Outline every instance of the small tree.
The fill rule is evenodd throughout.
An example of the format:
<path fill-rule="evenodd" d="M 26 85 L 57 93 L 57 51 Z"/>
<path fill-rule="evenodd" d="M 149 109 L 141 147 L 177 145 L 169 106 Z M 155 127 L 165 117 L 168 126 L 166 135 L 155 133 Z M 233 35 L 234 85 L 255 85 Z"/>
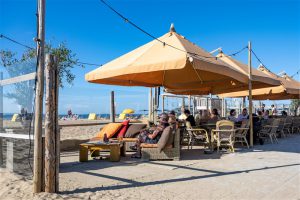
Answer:
<path fill-rule="evenodd" d="M 33 49 L 29 49 L 22 54 L 20 58 L 17 58 L 17 54 L 11 51 L 7 50 L 0 50 L 0 64 L 2 64 L 10 77 L 14 77 L 34 72 L 36 68 L 36 51 Z M 50 45 L 46 45 L 45 52 L 55 55 L 57 59 L 59 72 L 59 79 L 60 87 L 63 88 L 65 83 L 72 85 L 76 75 L 71 72 L 72 68 L 76 65 L 83 67 L 83 65 L 79 64 L 75 54 L 69 49 L 67 47 L 65 43 L 61 43 L 57 48 L 54 48 Z M 29 112 L 33 111 L 32 110 L 33 94 L 35 82 L 34 80 L 30 80 L 32 81 L 21 82 L 13 84 L 14 90 L 6 93 L 5 95 L 7 98 L 14 99 L 17 104 L 24 108 Z"/>

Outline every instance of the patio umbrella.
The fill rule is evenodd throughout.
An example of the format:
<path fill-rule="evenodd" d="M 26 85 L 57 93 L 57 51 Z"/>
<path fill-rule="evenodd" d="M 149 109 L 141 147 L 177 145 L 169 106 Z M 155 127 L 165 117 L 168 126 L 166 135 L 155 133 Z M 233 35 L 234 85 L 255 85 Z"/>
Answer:
<path fill-rule="evenodd" d="M 247 87 L 248 77 L 247 75 L 238 71 L 229 65 L 215 58 L 207 52 L 186 39 L 182 36 L 175 32 L 174 26 L 169 32 L 161 37 L 146 44 L 86 74 L 85 78 L 88 82 L 104 84 L 128 86 L 145 86 L 150 87 L 163 86 L 169 89 L 196 89 L 205 93 L 203 94 L 239 91 L 243 88 Z"/>
<path fill-rule="evenodd" d="M 267 75 L 277 79 L 281 82 L 280 86 L 264 88 L 260 89 L 256 89 L 252 91 L 253 99 L 256 100 L 276 100 L 295 99 L 299 99 L 300 97 L 300 82 L 297 81 L 287 75 L 286 74 L 281 77 L 273 73 L 264 67 L 264 66 L 260 65 L 258 69 L 263 73 Z M 247 91 L 240 91 L 242 92 L 237 92 L 227 93 L 219 95 L 221 97 L 243 97 L 248 96 L 248 95 Z"/>
<path fill-rule="evenodd" d="M 128 108 L 126 109 L 125 109 L 121 112 L 124 114 L 133 114 L 135 111 L 132 109 Z"/>
<path fill-rule="evenodd" d="M 278 79 L 271 75 L 262 72 L 262 71 L 252 68 L 252 89 L 263 88 L 273 86 L 277 86 L 281 83 Z M 220 60 L 229 65 L 237 71 L 238 71 L 242 74 L 248 76 L 248 67 L 247 65 L 240 62 L 227 55 L 222 52 L 220 52 L 216 57 Z M 192 89 L 181 90 L 181 89 L 174 90 L 170 89 L 166 89 L 165 91 L 169 93 L 185 95 L 204 95 L 206 94 L 202 90 Z M 248 84 L 249 78 L 247 81 L 247 85 L 244 85 L 239 88 L 240 92 L 241 91 L 248 89 Z M 248 95 L 247 91 L 243 92 Z M 239 92 L 234 92 L 237 93 Z"/>

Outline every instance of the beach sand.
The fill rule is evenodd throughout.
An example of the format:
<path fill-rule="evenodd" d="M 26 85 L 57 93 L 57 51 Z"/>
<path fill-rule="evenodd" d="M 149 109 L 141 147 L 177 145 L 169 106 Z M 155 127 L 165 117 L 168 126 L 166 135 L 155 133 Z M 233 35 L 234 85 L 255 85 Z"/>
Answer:
<path fill-rule="evenodd" d="M 271 144 L 259 145 L 252 149 L 248 150 L 244 148 L 238 149 L 236 153 L 216 154 L 204 154 L 203 149 L 196 148 L 192 150 L 182 150 L 182 161 L 161 161 L 143 162 L 133 159 L 128 155 L 119 162 L 110 162 L 106 160 L 90 160 L 84 163 L 78 162 L 78 151 L 61 152 L 60 179 L 60 194 L 48 194 L 44 193 L 32 195 L 32 183 L 30 176 L 26 178 L 4 171 L 0 171 L 0 199 L 78 199 L 179 199 L 243 199 L 247 200 L 258 199 L 274 200 L 281 199 L 296 200 L 300 198 L 300 134 L 281 139 L 278 144 Z"/>

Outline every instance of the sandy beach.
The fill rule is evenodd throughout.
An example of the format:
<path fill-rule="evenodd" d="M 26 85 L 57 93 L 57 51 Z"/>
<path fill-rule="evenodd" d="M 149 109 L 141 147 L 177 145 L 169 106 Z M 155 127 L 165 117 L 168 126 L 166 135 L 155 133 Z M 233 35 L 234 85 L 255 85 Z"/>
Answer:
<path fill-rule="evenodd" d="M 248 150 L 243 148 L 234 153 L 215 154 L 206 155 L 201 148 L 190 150 L 182 149 L 182 160 L 178 161 L 166 161 L 144 162 L 137 160 L 131 159 L 129 154 L 119 162 L 113 163 L 106 160 L 90 160 L 86 163 L 82 163 L 78 162 L 78 151 L 74 151 L 62 152 L 61 156 L 60 177 L 60 194 L 49 194 L 43 193 L 36 195 L 32 195 L 32 181 L 30 176 L 24 177 L 13 174 L 3 170 L 0 173 L 1 178 L 0 199 L 104 199 L 232 199 L 264 199 L 268 200 L 281 199 L 296 200 L 300 198 L 299 186 L 300 182 L 300 135 L 295 135 L 280 140 L 278 144 L 268 144 L 256 146 L 252 149 Z"/>

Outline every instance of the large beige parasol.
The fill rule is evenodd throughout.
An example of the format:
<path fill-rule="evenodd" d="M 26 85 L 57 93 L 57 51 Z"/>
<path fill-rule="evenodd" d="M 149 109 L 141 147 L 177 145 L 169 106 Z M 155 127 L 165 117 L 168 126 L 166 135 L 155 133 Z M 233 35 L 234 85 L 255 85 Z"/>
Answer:
<path fill-rule="evenodd" d="M 300 82 L 297 81 L 285 74 L 281 77 L 273 73 L 264 67 L 264 66 L 260 65 L 258 69 L 263 73 L 271 77 L 275 78 L 281 82 L 280 86 L 264 88 L 260 89 L 256 89 L 252 91 L 253 99 L 256 100 L 268 100 L 266 99 L 273 100 L 295 99 L 300 99 Z M 247 91 L 240 91 L 242 92 L 237 92 L 221 94 L 220 96 L 223 97 L 241 97 L 248 96 L 248 95 Z"/>
<path fill-rule="evenodd" d="M 239 71 L 226 63 L 217 59 L 207 52 L 189 41 L 182 36 L 175 32 L 174 27 L 171 27 L 170 31 L 161 37 L 146 44 L 106 64 L 101 67 L 86 74 L 85 79 L 90 82 L 95 83 L 126 86 L 145 86 L 150 87 L 163 86 L 168 89 L 172 90 L 176 89 L 183 90 L 192 90 L 196 89 L 203 94 L 215 94 L 227 92 L 239 91 L 248 87 L 248 75 Z"/>

